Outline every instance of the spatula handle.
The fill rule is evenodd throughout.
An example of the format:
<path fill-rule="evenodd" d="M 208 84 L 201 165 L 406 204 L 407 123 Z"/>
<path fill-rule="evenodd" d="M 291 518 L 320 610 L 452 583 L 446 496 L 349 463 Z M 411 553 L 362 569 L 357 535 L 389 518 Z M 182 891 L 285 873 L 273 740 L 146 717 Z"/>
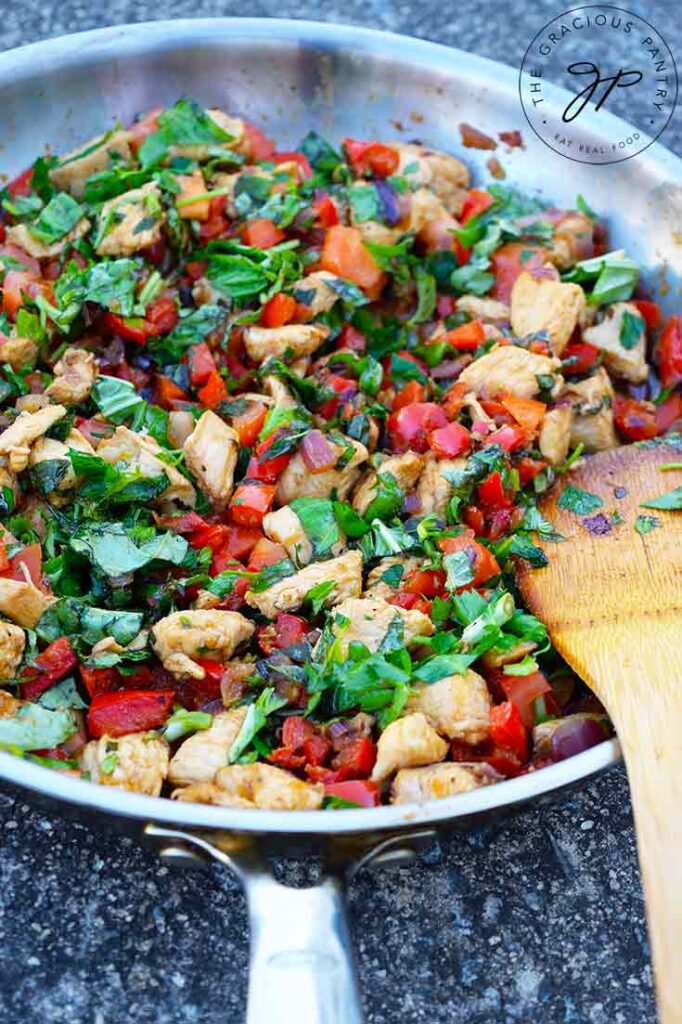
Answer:
<path fill-rule="evenodd" d="M 670 660 L 658 667 L 664 678 L 654 679 L 656 665 L 648 664 L 636 682 L 632 682 L 632 701 L 622 700 L 629 683 L 623 679 L 619 707 L 614 716 L 616 728 L 625 754 L 635 816 L 640 864 L 644 888 L 658 999 L 660 1024 L 682 1024 L 682 654 L 669 650 Z M 648 693 L 642 693 L 642 677 L 648 682 Z"/>

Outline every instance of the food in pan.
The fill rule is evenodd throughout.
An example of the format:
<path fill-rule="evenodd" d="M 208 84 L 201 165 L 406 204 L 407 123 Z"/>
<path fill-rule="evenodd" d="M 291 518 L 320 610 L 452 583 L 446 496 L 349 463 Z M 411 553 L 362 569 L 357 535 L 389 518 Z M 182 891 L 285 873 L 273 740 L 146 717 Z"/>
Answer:
<path fill-rule="evenodd" d="M 0 362 L 0 616 L 0 745 L 26 759 L 132 792 L 238 808 L 307 809 L 422 803 L 540 769 L 605 739 L 611 732 L 605 712 L 552 650 L 542 623 L 522 608 L 512 578 L 518 558 L 543 566 L 537 536 L 560 543 L 535 500 L 587 453 L 664 433 L 680 423 L 682 323 L 638 292 L 639 267 L 622 251 L 609 251 L 605 225 L 579 196 L 573 210 L 559 210 L 498 183 L 478 189 L 460 159 L 418 143 L 345 140 L 337 148 L 311 130 L 294 151 L 281 151 L 258 127 L 185 98 L 62 155 L 41 157 L 2 191 Z M 632 529 L 594 496 L 569 486 L 562 496 L 587 530 Z M 637 529 L 656 528 L 655 516 L 641 516 Z"/>

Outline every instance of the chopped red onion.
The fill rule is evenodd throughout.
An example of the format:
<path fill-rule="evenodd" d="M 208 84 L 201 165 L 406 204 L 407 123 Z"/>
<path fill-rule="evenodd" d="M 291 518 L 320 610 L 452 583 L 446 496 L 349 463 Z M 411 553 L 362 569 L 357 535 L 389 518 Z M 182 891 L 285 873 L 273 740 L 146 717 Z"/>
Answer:
<path fill-rule="evenodd" d="M 311 430 L 303 439 L 300 446 L 300 451 L 304 462 L 308 470 L 313 474 L 321 473 L 330 469 L 335 465 L 337 457 L 333 449 L 322 432 L 318 430 Z"/>
<path fill-rule="evenodd" d="M 602 742 L 605 738 L 605 732 L 602 726 L 594 719 L 586 718 L 567 719 L 558 726 L 552 737 L 552 754 L 558 760 L 562 760 L 584 751 Z"/>

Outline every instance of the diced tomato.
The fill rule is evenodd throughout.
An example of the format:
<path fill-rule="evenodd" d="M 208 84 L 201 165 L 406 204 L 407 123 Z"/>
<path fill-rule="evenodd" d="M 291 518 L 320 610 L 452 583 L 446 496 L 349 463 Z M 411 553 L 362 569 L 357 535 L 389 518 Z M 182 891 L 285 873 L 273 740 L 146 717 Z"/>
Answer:
<path fill-rule="evenodd" d="M 303 753 L 306 763 L 319 766 L 323 764 L 328 758 L 332 750 L 332 745 L 330 740 L 318 733 L 304 742 L 303 747 Z"/>
<path fill-rule="evenodd" d="M 473 505 L 466 505 L 462 510 L 462 521 L 472 530 L 476 536 L 484 536 L 485 532 L 485 518 L 483 513 L 480 509 Z"/>
<path fill-rule="evenodd" d="M 569 375 L 583 375 L 589 373 L 597 364 L 599 357 L 599 349 L 592 345 L 584 342 L 570 342 L 564 349 L 562 353 L 562 361 L 564 365 L 565 372 Z"/>
<path fill-rule="evenodd" d="M 648 300 L 631 300 L 645 320 L 647 333 L 652 333 L 658 329 L 662 324 L 663 320 L 662 312 L 659 305 L 656 302 Z"/>
<path fill-rule="evenodd" d="M 500 446 L 505 452 L 512 452 L 527 445 L 527 439 L 525 431 L 521 427 L 511 424 L 500 427 L 486 438 L 486 446 L 495 444 Z"/>
<path fill-rule="evenodd" d="M 34 585 L 42 589 L 42 552 L 41 545 L 37 543 L 25 546 L 12 556 L 9 561 L 9 568 L 2 572 L 3 576 L 25 583 L 27 575 Z"/>
<path fill-rule="evenodd" d="M 465 551 L 469 558 L 473 573 L 473 578 L 469 586 L 476 588 L 481 586 L 489 580 L 500 573 L 500 567 L 494 555 L 486 547 L 475 540 L 472 531 L 468 530 L 458 536 L 442 538 L 438 543 L 444 554 L 450 554 Z"/>
<path fill-rule="evenodd" d="M 546 403 L 530 398 L 521 398 L 510 394 L 501 398 L 501 403 L 513 417 L 526 434 L 533 435 L 539 428 L 543 420 L 546 410 Z"/>
<path fill-rule="evenodd" d="M 185 265 L 185 272 L 192 281 L 197 281 L 205 274 L 208 264 L 208 260 L 195 260 L 193 261 L 188 261 Z"/>
<path fill-rule="evenodd" d="M 193 548 L 199 550 L 205 547 L 209 547 L 214 553 L 220 550 L 226 545 L 230 529 L 228 525 L 217 523 L 208 523 L 204 522 L 199 525 L 195 526 L 189 537 L 189 542 Z"/>
<path fill-rule="evenodd" d="M 517 705 L 510 701 L 494 706 L 491 710 L 491 738 L 496 745 L 509 749 L 522 761 L 528 756 L 528 734 L 520 711 Z"/>
<path fill-rule="evenodd" d="M 522 487 L 533 479 L 546 468 L 547 464 L 544 460 L 538 459 L 534 459 L 528 456 L 523 456 L 516 462 L 514 467 L 517 471 L 519 475 L 519 481 Z"/>
<path fill-rule="evenodd" d="M 619 432 L 629 441 L 634 442 L 653 438 L 659 435 L 659 426 L 657 421 L 656 408 L 651 402 L 629 398 L 616 394 L 614 400 L 614 422 Z"/>
<path fill-rule="evenodd" d="M 258 641 L 261 648 L 266 655 L 270 655 L 274 649 L 284 649 L 302 643 L 309 630 L 308 624 L 298 616 L 287 613 L 278 613 L 275 622 L 261 627 L 258 632 Z"/>
<path fill-rule="evenodd" d="M 274 542 L 265 537 L 261 537 L 253 549 L 248 562 L 248 571 L 257 572 L 266 567 L 274 564 L 286 558 L 287 554 L 286 549 L 280 544 Z"/>
<path fill-rule="evenodd" d="M 261 315 L 261 324 L 266 327 L 271 328 L 276 328 L 287 324 L 295 317 L 297 310 L 297 301 L 291 296 L 282 292 L 280 292 L 271 297 L 263 308 Z"/>
<path fill-rule="evenodd" d="M 222 678 L 225 668 L 223 663 L 213 659 L 195 658 L 194 661 L 204 671 L 205 677 L 211 681 L 219 684 Z"/>
<path fill-rule="evenodd" d="M 263 539 L 262 532 L 256 527 L 245 526 L 231 523 L 227 528 L 227 536 L 222 550 L 226 551 L 234 558 L 243 562 L 248 559 L 259 540 Z"/>
<path fill-rule="evenodd" d="M 297 754 L 289 747 L 283 746 L 271 751 L 267 756 L 268 762 L 289 771 L 297 771 L 303 769 L 306 763 L 306 759 L 303 753 Z"/>
<path fill-rule="evenodd" d="M 320 269 L 325 270 L 351 281 L 356 284 L 373 300 L 378 299 L 386 281 L 386 274 L 379 266 L 363 243 L 362 235 L 358 228 L 335 225 L 327 230 L 320 260 Z"/>
<path fill-rule="evenodd" d="M 324 379 L 324 388 L 335 393 L 336 397 L 331 397 L 317 405 L 317 414 L 325 420 L 332 419 L 344 403 L 351 400 L 358 392 L 358 385 L 356 381 L 330 372 Z"/>
<path fill-rule="evenodd" d="M 479 215 L 495 203 L 495 199 L 487 191 L 471 188 L 464 200 L 459 216 L 460 222 L 463 226 L 475 216 Z"/>
<path fill-rule="evenodd" d="M 542 672 L 537 671 L 525 676 L 517 676 L 507 675 L 503 672 L 498 676 L 498 681 L 506 696 L 518 709 L 526 729 L 531 729 L 534 724 L 534 716 L 533 703 L 538 697 L 551 692 L 551 686 Z"/>
<path fill-rule="evenodd" d="M 91 700 L 99 694 L 110 692 L 118 687 L 120 684 L 121 677 L 114 667 L 90 667 L 81 664 L 79 667 L 79 673 L 81 681 Z"/>
<path fill-rule="evenodd" d="M 339 216 L 337 207 L 332 198 L 328 194 L 323 194 L 314 199 L 312 203 L 312 207 L 316 215 L 316 221 L 319 227 L 326 229 L 339 223 Z"/>
<path fill-rule="evenodd" d="M 255 448 L 255 452 L 248 464 L 246 474 L 247 479 L 269 483 L 275 483 L 280 475 L 290 462 L 293 456 L 293 451 L 284 452 L 271 458 L 267 458 L 267 452 L 276 440 L 278 432 L 275 432 L 263 442 L 259 443 Z"/>
<path fill-rule="evenodd" d="M 223 401 L 227 399 L 228 394 L 224 379 L 217 370 L 212 370 L 206 382 L 201 389 L 197 392 L 197 396 L 202 405 L 209 409 L 214 409 Z"/>
<path fill-rule="evenodd" d="M 469 452 L 471 448 L 471 436 L 468 430 L 460 424 L 454 421 L 433 431 L 428 436 L 428 445 L 438 458 L 453 458 Z"/>
<path fill-rule="evenodd" d="M 175 403 L 179 401 L 188 402 L 190 395 L 168 377 L 157 374 L 154 379 L 154 400 L 156 404 L 167 410 L 171 410 L 175 408 Z"/>
<path fill-rule="evenodd" d="M 431 608 L 430 601 L 418 594 L 404 591 L 387 597 L 387 602 L 401 608 L 419 611 L 428 616 Z"/>
<path fill-rule="evenodd" d="M 213 239 L 221 237 L 225 237 L 231 233 L 230 224 L 225 212 L 225 196 L 217 196 L 210 201 L 209 208 L 209 218 L 205 221 L 200 223 L 199 234 L 200 243 L 205 243 Z"/>
<path fill-rule="evenodd" d="M 128 130 L 129 143 L 132 150 L 136 154 L 146 138 L 155 133 L 159 129 L 158 120 L 158 116 L 163 112 L 163 108 L 160 107 L 152 109 L 139 119 L 132 124 Z"/>
<path fill-rule="evenodd" d="M 265 422 L 268 410 L 266 404 L 256 401 L 248 401 L 247 407 L 244 412 L 232 417 L 232 426 L 239 436 L 239 442 L 242 447 L 252 448 L 255 444 Z"/>
<path fill-rule="evenodd" d="M 310 720 L 302 716 L 290 716 L 285 719 L 282 728 L 282 744 L 287 747 L 297 752 L 301 750 L 305 742 L 318 733 L 317 726 Z"/>
<path fill-rule="evenodd" d="M 407 383 L 396 395 L 393 400 L 391 407 L 392 411 L 396 412 L 406 406 L 416 403 L 423 403 L 426 398 L 426 386 L 419 381 L 413 380 Z"/>
<path fill-rule="evenodd" d="M 258 481 L 256 482 L 242 482 L 236 488 L 229 505 L 229 514 L 232 522 L 248 526 L 260 526 L 265 515 L 269 512 L 273 502 L 276 488 L 274 484 L 269 484 Z"/>
<path fill-rule="evenodd" d="M 24 303 L 26 295 L 31 295 L 31 287 L 37 284 L 35 275 L 26 271 L 11 270 L 5 275 L 2 285 L 2 310 L 10 320 L 14 321 L 17 313 Z"/>
<path fill-rule="evenodd" d="M 243 241 L 247 245 L 262 249 L 267 249 L 276 245 L 285 240 L 286 236 L 285 232 L 276 226 L 273 221 L 266 218 L 257 218 L 247 223 L 242 235 Z"/>
<path fill-rule="evenodd" d="M 491 255 L 491 271 L 495 277 L 495 283 L 490 293 L 491 297 L 508 304 L 510 300 L 512 288 L 518 276 L 524 271 L 531 271 L 539 269 L 546 261 L 549 252 L 543 247 L 522 242 L 510 242 L 502 246 Z"/>
<path fill-rule="evenodd" d="M 375 744 L 368 738 L 363 736 L 353 739 L 348 743 L 337 753 L 332 762 L 332 769 L 340 772 L 343 780 L 358 778 L 367 778 L 371 773 L 376 760 L 377 749 Z"/>
<path fill-rule="evenodd" d="M 34 168 L 30 167 L 24 171 L 8 183 L 5 188 L 11 198 L 14 199 L 19 196 L 28 196 L 31 191 L 31 182 Z"/>
<path fill-rule="evenodd" d="M 472 320 L 440 336 L 438 341 L 446 342 L 458 351 L 473 351 L 485 342 L 485 331 L 482 322 L 478 320 Z"/>
<path fill-rule="evenodd" d="M 682 382 L 682 316 L 670 316 L 667 321 L 660 340 L 658 350 L 658 360 L 661 382 L 664 388 L 671 388 Z"/>
<path fill-rule="evenodd" d="M 119 337 L 125 340 L 132 341 L 140 345 L 145 345 L 148 338 L 147 324 L 143 318 L 135 317 L 123 317 L 108 311 L 103 314 L 100 326 L 103 333 Z"/>
<path fill-rule="evenodd" d="M 10 568 L 10 561 L 7 553 L 7 549 L 5 543 L 0 542 L 0 573 L 3 573 Z"/>
<path fill-rule="evenodd" d="M 374 807 L 380 805 L 380 794 L 378 785 L 368 780 L 353 780 L 349 781 L 325 784 L 325 795 L 332 796 L 348 802 L 358 804 L 364 807 Z"/>
<path fill-rule="evenodd" d="M 377 177 L 386 178 L 395 173 L 399 165 L 399 155 L 395 150 L 381 143 L 371 141 L 367 142 L 347 138 L 342 141 L 346 152 L 355 173 L 360 176 L 365 176 L 370 173 Z"/>
<path fill-rule="evenodd" d="M 205 527 L 207 524 L 205 520 L 195 512 L 191 511 L 182 514 L 178 516 L 174 515 L 157 515 L 155 518 L 157 525 L 164 529 L 183 535 L 191 534 L 196 529 Z"/>
<path fill-rule="evenodd" d="M 261 129 L 246 120 L 244 123 L 244 131 L 248 153 L 251 158 L 256 161 L 269 161 L 274 157 L 276 148 L 274 143 Z"/>
<path fill-rule="evenodd" d="M 443 595 L 445 584 L 445 574 L 442 570 L 434 569 L 416 569 L 407 574 L 401 588 L 408 593 L 414 593 L 430 599 Z"/>
<path fill-rule="evenodd" d="M 193 387 L 196 387 L 205 384 L 210 376 L 217 369 L 213 355 L 206 342 L 201 342 L 191 347 L 188 357 L 190 373 L 190 380 Z"/>
<path fill-rule="evenodd" d="M 167 295 L 158 297 L 149 303 L 145 311 L 145 320 L 148 337 L 156 337 L 168 334 L 177 325 L 179 318 L 176 302 L 172 296 Z"/>
<path fill-rule="evenodd" d="M 35 701 L 41 694 L 55 683 L 66 676 L 77 665 L 78 660 L 69 640 L 67 637 L 60 637 L 49 645 L 44 651 L 33 659 L 33 664 L 28 666 L 22 671 L 21 678 L 26 681 L 21 684 L 21 695 L 24 700 Z"/>
<path fill-rule="evenodd" d="M 98 738 L 104 735 L 115 737 L 134 732 L 143 732 L 161 727 L 169 716 L 175 696 L 175 690 L 123 690 L 110 693 L 98 694 L 93 699 L 88 712 L 88 727 L 91 737 Z"/>
<path fill-rule="evenodd" d="M 488 764 L 505 777 L 514 777 L 520 774 L 523 767 L 522 760 L 512 751 L 507 748 L 499 746 L 490 741 L 486 742 L 474 747 L 461 740 L 453 740 L 451 744 L 451 757 L 454 762 L 483 762 Z"/>
<path fill-rule="evenodd" d="M 496 471 L 491 474 L 478 485 L 478 498 L 481 504 L 487 509 L 508 505 L 509 501 L 505 494 L 501 474 Z"/>
<path fill-rule="evenodd" d="M 447 425 L 447 418 L 443 410 L 434 403 L 424 402 L 416 402 L 391 413 L 387 420 L 386 425 L 392 451 L 399 453 L 411 450 L 422 453 L 427 452 L 429 445 L 428 437 L 431 432 Z"/>
<path fill-rule="evenodd" d="M 517 506 L 511 506 L 495 509 L 489 512 L 487 518 L 488 525 L 487 532 L 488 539 L 492 541 L 497 540 L 505 534 L 510 532 L 519 526 L 523 519 L 523 509 Z"/>
<path fill-rule="evenodd" d="M 308 159 L 305 154 L 299 151 L 284 151 L 280 152 L 276 152 L 273 157 L 273 161 L 277 164 L 288 163 L 295 163 L 299 171 L 299 176 L 301 180 L 307 179 L 313 177 L 313 170 Z"/>

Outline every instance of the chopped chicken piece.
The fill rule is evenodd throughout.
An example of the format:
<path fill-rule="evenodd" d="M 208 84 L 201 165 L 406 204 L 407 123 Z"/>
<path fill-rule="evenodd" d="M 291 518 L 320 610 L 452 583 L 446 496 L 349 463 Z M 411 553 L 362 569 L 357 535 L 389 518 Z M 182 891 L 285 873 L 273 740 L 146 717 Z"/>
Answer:
<path fill-rule="evenodd" d="M 270 358 L 285 358 L 290 359 L 310 355 L 320 347 L 329 335 L 330 330 L 326 325 L 291 324 L 273 328 L 267 328 L 253 325 L 244 330 L 244 342 L 248 356 L 255 361 L 261 363 Z"/>
<path fill-rule="evenodd" d="M 175 791 L 172 798 L 187 802 L 195 802 L 235 808 L 277 810 L 316 810 L 321 807 L 325 789 L 321 784 L 302 781 L 283 769 L 263 763 L 229 765 L 220 769 L 216 774 L 213 783 L 200 783 Z"/>
<path fill-rule="evenodd" d="M 496 668 L 519 661 L 529 654 L 536 650 L 537 646 L 536 642 L 530 641 L 519 640 L 510 648 L 489 648 L 481 657 L 481 662 L 486 669 Z"/>
<path fill-rule="evenodd" d="M 18 246 L 34 259 L 47 259 L 58 255 L 69 245 L 86 235 L 91 227 L 91 223 L 86 217 L 82 217 L 69 232 L 53 243 L 47 244 L 41 241 L 32 234 L 29 226 L 25 224 L 18 224 L 6 229 L 6 243 Z"/>
<path fill-rule="evenodd" d="M 100 212 L 100 232 L 104 230 L 104 237 L 99 237 L 95 247 L 99 255 L 119 257 L 128 256 L 149 248 L 162 238 L 162 227 L 167 217 L 161 205 L 161 192 L 156 182 L 150 182 L 140 187 L 113 198 L 104 203 Z"/>
<path fill-rule="evenodd" d="M 263 531 L 269 539 L 284 546 L 289 556 L 296 565 L 301 566 L 309 565 L 313 558 L 313 549 L 312 544 L 302 525 L 298 516 L 290 506 L 286 505 L 281 508 L 266 515 L 263 520 Z"/>
<path fill-rule="evenodd" d="M 467 366 L 460 375 L 459 382 L 479 395 L 491 398 L 502 393 L 509 393 L 521 398 L 531 398 L 542 389 L 537 376 L 554 376 L 554 385 L 551 390 L 552 396 L 558 395 L 563 387 L 563 379 L 558 372 L 560 361 L 555 358 L 539 355 L 514 345 L 503 345 L 495 348 Z"/>
<path fill-rule="evenodd" d="M 21 661 L 25 646 L 25 634 L 23 629 L 8 622 L 0 621 L 0 680 L 4 681 L 15 677 L 17 667 Z"/>
<path fill-rule="evenodd" d="M 183 445 L 187 465 L 213 503 L 218 508 L 225 507 L 233 491 L 233 478 L 239 450 L 239 435 L 218 416 L 208 409 L 199 419 L 193 431 Z"/>
<path fill-rule="evenodd" d="M 257 609 L 268 618 L 274 619 L 278 612 L 293 612 L 304 604 L 308 592 L 314 587 L 327 582 L 334 582 L 334 587 L 324 600 L 324 606 L 328 608 L 349 598 L 358 597 L 362 589 L 362 554 L 354 549 L 328 561 L 312 563 L 294 574 L 275 583 L 267 589 L 261 592 L 247 591 L 245 597 L 247 604 Z"/>
<path fill-rule="evenodd" d="M 500 324 L 509 323 L 511 318 L 511 311 L 507 304 L 493 299 L 471 295 L 463 295 L 457 299 L 457 311 L 466 313 L 474 319 L 480 320 L 485 324 Z"/>
<path fill-rule="evenodd" d="M 406 712 L 423 712 L 429 723 L 439 734 L 448 739 L 457 739 L 475 745 L 487 739 L 490 732 L 490 697 L 486 681 L 473 670 L 469 670 L 463 675 L 451 675 L 430 684 L 421 683 L 407 704 Z"/>
<path fill-rule="evenodd" d="M 572 403 L 575 415 L 572 422 L 570 442 L 572 446 L 582 443 L 587 451 L 597 451 L 617 447 L 618 441 L 614 428 L 613 405 L 614 391 L 605 368 L 601 367 L 592 375 L 579 382 L 568 384 L 564 394 Z"/>
<path fill-rule="evenodd" d="M 194 659 L 216 660 L 224 663 L 230 659 L 236 648 L 251 637 L 255 630 L 255 625 L 238 612 L 213 609 L 196 609 L 171 613 L 157 622 L 152 628 L 153 646 L 165 668 L 178 677 L 187 676 L 197 679 L 205 678 L 205 671 Z"/>
<path fill-rule="evenodd" d="M 206 730 L 201 730 L 183 741 L 171 759 L 168 777 L 171 784 L 178 786 L 185 786 L 198 783 L 207 783 L 212 781 L 217 771 L 228 763 L 228 755 L 246 717 L 247 708 L 243 706 L 215 715 L 211 726 Z"/>
<path fill-rule="evenodd" d="M 106 735 L 91 741 L 82 750 L 80 763 L 81 771 L 89 773 L 90 781 L 101 785 L 118 787 L 130 792 L 158 797 L 168 772 L 169 760 L 169 750 L 167 742 L 151 733 L 137 732 L 114 738 Z"/>
<path fill-rule="evenodd" d="M 27 366 L 34 368 L 39 354 L 38 344 L 31 338 L 15 336 L 14 329 L 10 337 L 0 337 L 0 363 L 7 363 L 16 372 Z"/>
<path fill-rule="evenodd" d="M 275 498 L 276 505 L 285 505 L 299 497 L 330 497 L 334 491 L 338 500 L 345 500 L 360 474 L 360 466 L 368 459 L 369 453 L 363 444 L 351 438 L 344 438 L 343 443 L 338 443 L 327 436 L 327 441 L 340 459 L 350 445 L 356 450 L 349 461 L 340 469 L 333 468 L 316 474 L 310 473 L 300 452 L 296 453 L 279 477 Z"/>
<path fill-rule="evenodd" d="M 440 459 L 429 453 L 425 458 L 423 470 L 418 483 L 418 494 L 421 506 L 421 513 L 425 515 L 435 513 L 443 518 L 454 489 L 452 484 L 447 478 L 447 474 L 463 470 L 466 465 L 466 458 Z"/>
<path fill-rule="evenodd" d="M 175 466 L 164 460 L 165 451 L 152 437 L 136 433 L 124 426 L 118 426 L 111 437 L 104 440 L 99 444 L 97 454 L 112 465 L 117 465 L 122 462 L 131 470 L 136 470 L 144 479 L 156 479 L 164 473 L 168 481 L 168 486 L 155 501 L 179 501 L 188 506 L 194 506 L 196 499 L 196 493 L 192 485 Z"/>
<path fill-rule="evenodd" d="M 472 791 L 483 786 L 503 781 L 503 777 L 486 763 L 447 763 L 415 768 L 409 768 L 399 771 L 394 780 L 391 791 L 391 803 L 400 805 L 409 804 L 424 804 L 430 801 Z"/>
<path fill-rule="evenodd" d="M 646 361 L 646 334 L 644 318 L 632 302 L 617 302 L 605 308 L 603 319 L 597 324 L 583 331 L 582 336 L 584 341 L 596 347 L 603 353 L 605 366 L 610 373 L 631 383 L 642 383 L 647 380 L 649 368 Z"/>
<path fill-rule="evenodd" d="M 334 284 L 343 285 L 343 280 L 337 276 L 327 271 L 315 271 L 295 283 L 293 287 L 293 294 L 296 301 L 306 306 L 313 317 L 330 310 L 340 298 L 340 294 Z"/>
<path fill-rule="evenodd" d="M 540 450 L 545 459 L 553 466 L 559 465 L 565 461 L 569 451 L 573 418 L 573 407 L 569 405 L 559 405 L 547 410 L 543 419 L 538 442 Z"/>
<path fill-rule="evenodd" d="M 554 353 L 559 356 L 567 344 L 578 322 L 580 314 L 586 303 L 585 295 L 580 285 L 536 277 L 527 271 L 520 274 L 514 284 L 511 295 L 511 324 L 514 332 L 519 338 L 538 333 L 545 335 Z"/>
<path fill-rule="evenodd" d="M 339 639 L 339 645 L 343 654 L 346 654 L 351 643 L 356 642 L 362 643 L 371 652 L 379 651 L 392 625 L 397 619 L 401 620 L 406 645 L 414 638 L 421 636 L 430 636 L 436 631 L 430 618 L 418 610 L 407 610 L 389 603 L 382 598 L 372 594 L 361 597 L 350 598 L 337 605 L 331 618 L 331 630 Z"/>
<path fill-rule="evenodd" d="M 416 184 L 430 187 L 443 203 L 448 211 L 456 216 L 460 213 L 469 183 L 469 171 L 457 158 L 437 150 L 433 150 L 421 145 L 399 142 L 387 143 L 399 156 L 399 166 L 395 174 L 405 176 L 411 185 Z"/>
<path fill-rule="evenodd" d="M 31 446 L 57 422 L 66 415 L 66 408 L 61 405 L 49 405 L 33 413 L 21 412 L 11 425 L 0 433 L 0 456 L 8 457 L 9 469 L 14 473 L 18 473 L 24 470 L 28 464 Z"/>
<path fill-rule="evenodd" d="M 54 367 L 55 378 L 45 391 L 53 401 L 68 405 L 77 404 L 87 401 L 99 372 L 98 364 L 93 354 L 83 349 L 68 347 Z"/>
<path fill-rule="evenodd" d="M 429 723 L 425 715 L 416 711 L 390 723 L 379 738 L 377 748 L 377 758 L 371 777 L 374 782 L 382 782 L 400 769 L 425 765 L 430 765 L 443 760 L 448 752 L 449 746 Z"/>
<path fill-rule="evenodd" d="M 416 452 L 409 451 L 401 455 L 389 456 L 379 465 L 378 470 L 368 470 L 360 481 L 355 491 L 352 502 L 353 506 L 361 515 L 365 515 L 371 504 L 377 496 L 381 487 L 381 477 L 388 476 L 392 477 L 400 488 L 405 492 L 414 487 L 422 471 L 424 464 L 424 457 Z"/>
<path fill-rule="evenodd" d="M 81 199 L 84 194 L 85 183 L 88 177 L 105 170 L 109 167 L 111 154 L 128 161 L 132 157 L 129 144 L 130 132 L 119 130 L 109 134 L 92 140 L 77 149 L 62 156 L 57 165 L 49 171 L 50 180 L 56 188 L 68 192 L 77 199 Z"/>
<path fill-rule="evenodd" d="M 27 628 L 34 628 L 44 612 L 57 598 L 36 587 L 26 573 L 26 579 L 22 581 L 8 578 L 0 578 L 0 613 L 18 625 Z"/>
<path fill-rule="evenodd" d="M 569 211 L 555 224 L 553 238 L 543 243 L 544 247 L 549 250 L 548 260 L 560 270 L 566 270 L 574 266 L 576 262 L 591 257 L 594 253 L 593 239 L 594 223 L 587 215 L 577 211 Z"/>
<path fill-rule="evenodd" d="M 419 557 L 399 555 L 384 557 L 379 562 L 369 573 L 367 577 L 364 596 L 381 598 L 385 600 L 396 594 L 410 572 L 421 568 L 422 562 Z M 396 569 L 393 575 L 399 580 L 394 584 L 390 582 L 391 577 L 384 579 L 384 575 L 399 565 L 402 571 L 399 577 Z"/>
<path fill-rule="evenodd" d="M 267 397 L 271 399 L 275 408 L 283 408 L 295 405 L 296 402 L 288 387 L 278 378 L 272 375 L 269 375 L 263 378 L 263 388 Z"/>
<path fill-rule="evenodd" d="M 18 699 L 8 692 L 0 689 L 0 718 L 13 718 L 20 709 L 27 702 Z"/>
<path fill-rule="evenodd" d="M 400 226 L 400 235 L 407 231 L 416 235 L 428 248 L 430 239 L 438 228 L 444 225 L 446 233 L 449 227 L 456 230 L 460 225 L 448 211 L 439 197 L 427 187 L 421 187 L 411 194 L 410 200 L 409 217 L 407 223 L 402 222 Z M 451 239 L 453 235 L 445 235 Z"/>
<path fill-rule="evenodd" d="M 64 442 L 46 437 L 39 438 L 31 448 L 29 459 L 29 467 L 33 468 L 43 462 L 52 462 L 63 459 L 67 469 L 52 493 L 53 497 L 56 491 L 65 492 L 77 485 L 79 479 L 74 472 L 69 457 L 69 450 L 73 449 L 88 454 L 94 454 L 94 450 L 88 441 L 77 429 L 73 428 Z"/>

